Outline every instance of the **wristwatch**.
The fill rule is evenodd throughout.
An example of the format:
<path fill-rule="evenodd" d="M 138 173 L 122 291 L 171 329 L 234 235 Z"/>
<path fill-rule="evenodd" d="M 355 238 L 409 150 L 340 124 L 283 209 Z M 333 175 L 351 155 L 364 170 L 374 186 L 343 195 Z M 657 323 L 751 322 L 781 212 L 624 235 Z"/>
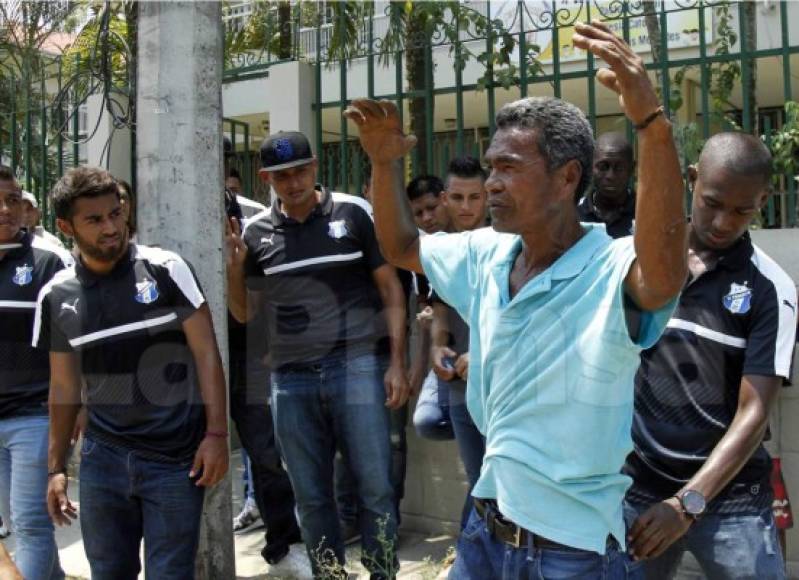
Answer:
<path fill-rule="evenodd" d="M 702 516 L 705 511 L 707 503 L 703 494 L 695 490 L 689 489 L 683 491 L 677 495 L 679 501 L 685 514 L 695 520 Z"/>

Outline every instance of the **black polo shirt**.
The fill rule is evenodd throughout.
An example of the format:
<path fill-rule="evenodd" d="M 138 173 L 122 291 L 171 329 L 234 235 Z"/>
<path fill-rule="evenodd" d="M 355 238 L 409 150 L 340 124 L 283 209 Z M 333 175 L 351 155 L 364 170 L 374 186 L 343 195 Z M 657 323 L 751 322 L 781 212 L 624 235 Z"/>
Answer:
<path fill-rule="evenodd" d="M 774 261 L 752 243 L 748 234 L 722 255 L 716 266 L 686 285 L 672 318 L 658 344 L 643 353 L 635 384 L 635 410 L 632 433 L 635 451 L 629 456 L 624 471 L 635 479 L 628 496 L 631 500 L 648 503 L 661 500 L 674 494 L 699 470 L 730 426 L 737 410 L 741 379 L 745 375 L 777 376 L 790 381 L 796 326 L 796 291 L 792 280 Z M 768 507 L 771 502 L 770 476 L 771 459 L 761 444 L 732 482 L 708 507 L 710 512 L 732 513 Z"/>
<path fill-rule="evenodd" d="M 31 347 L 31 336 L 37 297 L 40 291 L 57 272 L 71 265 L 72 259 L 68 252 L 43 239 L 23 231 L 18 242 L 0 245 L 0 250 L 8 250 L 0 260 L 0 313 L 2 320 L 0 327 L 0 419 L 18 416 L 47 413 L 50 368 L 48 352 Z"/>
<path fill-rule="evenodd" d="M 243 236 L 248 252 L 246 266 L 247 284 L 250 289 L 260 292 L 261 306 L 265 311 L 270 365 L 275 370 L 285 365 L 313 363 L 334 352 L 345 351 L 349 355 L 386 350 L 386 330 L 380 297 L 372 277 L 374 270 L 385 264 L 376 240 L 370 205 L 363 199 L 350 195 L 322 190 L 320 202 L 303 223 L 283 215 L 279 208 L 279 200 L 269 209 L 247 221 Z"/>
<path fill-rule="evenodd" d="M 605 223 L 607 233 L 614 239 L 634 234 L 635 204 L 635 193 L 631 190 L 628 191 L 627 199 L 624 205 L 611 222 L 604 222 L 596 212 L 593 202 L 593 195 L 595 190 L 591 189 L 588 194 L 581 198 L 578 204 L 578 214 L 581 222 L 600 223 Z"/>
<path fill-rule="evenodd" d="M 136 452 L 146 459 L 167 462 L 183 462 L 191 459 L 204 434 L 205 420 L 193 357 L 181 324 L 205 302 L 202 292 L 191 267 L 176 253 L 131 243 L 128 251 L 108 275 L 98 276 L 79 263 L 73 268 L 58 273 L 39 295 L 32 344 L 51 351 L 77 353 L 86 384 L 89 417 L 88 434 L 109 445 Z"/>

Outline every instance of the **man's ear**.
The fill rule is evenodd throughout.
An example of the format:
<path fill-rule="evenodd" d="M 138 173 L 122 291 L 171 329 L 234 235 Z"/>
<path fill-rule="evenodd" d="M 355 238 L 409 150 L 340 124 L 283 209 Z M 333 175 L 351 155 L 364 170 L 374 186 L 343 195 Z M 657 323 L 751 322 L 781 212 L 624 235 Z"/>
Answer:
<path fill-rule="evenodd" d="M 270 173 L 266 170 L 261 168 L 258 172 L 259 177 L 263 183 L 268 184 L 270 184 Z"/>
<path fill-rule="evenodd" d="M 74 238 L 74 230 L 72 225 L 70 221 L 60 218 L 56 218 L 56 225 L 61 232 L 67 237 Z"/>
<path fill-rule="evenodd" d="M 582 168 L 578 160 L 572 159 L 556 170 L 560 173 L 563 189 L 562 194 L 570 200 L 574 199 L 582 177 Z"/>

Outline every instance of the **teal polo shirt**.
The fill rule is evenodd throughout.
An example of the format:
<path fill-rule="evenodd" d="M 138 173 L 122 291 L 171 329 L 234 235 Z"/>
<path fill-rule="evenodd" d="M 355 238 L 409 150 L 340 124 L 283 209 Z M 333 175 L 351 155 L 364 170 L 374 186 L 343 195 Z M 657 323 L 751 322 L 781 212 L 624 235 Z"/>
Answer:
<path fill-rule="evenodd" d="M 551 540 L 578 548 L 605 554 L 608 533 L 625 546 L 622 500 L 632 480 L 619 472 L 632 447 L 633 381 L 641 350 L 653 346 L 665 327 L 677 299 L 658 311 L 642 313 L 637 340 L 630 339 L 624 310 L 624 280 L 635 258 L 632 236 L 612 241 L 602 224 L 582 224 L 586 234 L 546 270 L 529 281 L 511 301 L 509 294 L 509 274 L 522 246 L 520 236 L 498 233 L 489 228 L 457 234 L 438 234 L 421 237 L 421 262 L 434 290 L 461 314 L 470 325 L 470 359 L 467 404 L 473 420 L 486 439 L 486 452 L 479 480 L 472 493 L 476 497 L 496 499 L 502 513 L 517 524 Z"/>

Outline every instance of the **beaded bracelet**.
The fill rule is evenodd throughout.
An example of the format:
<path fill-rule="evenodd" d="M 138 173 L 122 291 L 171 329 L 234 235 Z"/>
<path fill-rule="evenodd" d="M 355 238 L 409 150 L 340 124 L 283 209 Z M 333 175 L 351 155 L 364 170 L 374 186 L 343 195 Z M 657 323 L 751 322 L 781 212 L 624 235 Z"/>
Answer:
<path fill-rule="evenodd" d="M 228 436 L 228 432 L 226 431 L 206 431 L 205 436 L 208 437 L 227 438 Z"/>
<path fill-rule="evenodd" d="M 659 115 L 663 114 L 665 110 L 663 105 L 661 105 L 642 122 L 633 126 L 638 131 L 642 130 L 649 126 Z"/>

